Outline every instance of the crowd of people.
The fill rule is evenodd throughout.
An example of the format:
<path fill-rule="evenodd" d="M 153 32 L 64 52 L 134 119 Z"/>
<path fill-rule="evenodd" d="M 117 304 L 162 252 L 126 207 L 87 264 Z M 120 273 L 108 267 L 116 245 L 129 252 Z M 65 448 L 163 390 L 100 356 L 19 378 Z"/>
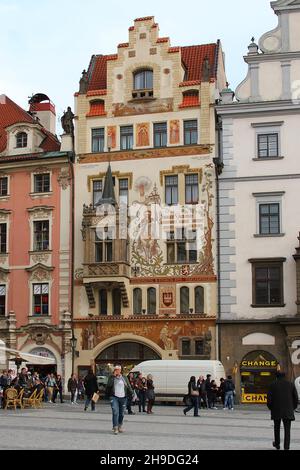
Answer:
<path fill-rule="evenodd" d="M 188 384 L 188 394 L 184 397 L 184 401 L 187 407 L 182 411 L 185 415 L 193 409 L 195 418 L 199 416 L 199 409 L 203 408 L 206 409 L 218 409 L 216 405 L 219 400 L 223 406 L 223 409 L 233 410 L 234 406 L 235 386 L 231 376 L 228 376 L 227 379 L 221 378 L 218 386 L 216 381 L 212 379 L 210 373 L 205 378 L 201 375 L 197 381 L 196 376 L 192 376 Z"/>

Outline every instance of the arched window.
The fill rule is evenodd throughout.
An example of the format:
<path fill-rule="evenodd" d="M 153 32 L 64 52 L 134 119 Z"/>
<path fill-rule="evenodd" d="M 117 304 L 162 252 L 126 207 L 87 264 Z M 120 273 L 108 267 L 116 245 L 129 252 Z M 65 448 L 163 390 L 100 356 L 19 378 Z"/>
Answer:
<path fill-rule="evenodd" d="M 138 70 L 138 71 L 134 73 L 134 90 L 152 90 L 153 88 L 153 71 L 149 69 L 144 69 L 142 70 Z"/>
<path fill-rule="evenodd" d="M 200 286 L 195 288 L 195 313 L 198 314 L 203 314 L 204 312 L 204 288 Z"/>
<path fill-rule="evenodd" d="M 120 316 L 121 314 L 121 290 L 118 288 L 114 289 L 113 289 L 112 293 L 113 301 L 113 315 L 116 316 Z"/>
<path fill-rule="evenodd" d="M 19 148 L 25 148 L 27 147 L 28 137 L 27 133 L 23 132 L 19 132 L 16 136 L 16 147 Z"/>
<path fill-rule="evenodd" d="M 182 287 L 180 290 L 180 313 L 183 314 L 189 314 L 189 288 L 187 287 Z"/>
<path fill-rule="evenodd" d="M 147 313 L 150 315 L 155 315 L 156 313 L 156 289 L 154 288 L 149 288 L 147 292 Z"/>
<path fill-rule="evenodd" d="M 134 315 L 138 315 L 142 314 L 142 290 L 138 288 L 135 288 L 133 292 L 133 313 Z"/>

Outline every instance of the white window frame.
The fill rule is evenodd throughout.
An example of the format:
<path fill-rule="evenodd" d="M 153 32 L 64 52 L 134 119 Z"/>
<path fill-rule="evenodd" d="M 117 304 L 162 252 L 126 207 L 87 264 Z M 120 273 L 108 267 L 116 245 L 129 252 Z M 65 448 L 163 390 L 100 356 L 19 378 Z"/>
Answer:
<path fill-rule="evenodd" d="M 0 316 L 0 319 L 7 318 L 8 316 L 8 282 L 0 282 L 0 286 L 4 286 L 5 288 L 5 314 L 4 316 Z"/>
<path fill-rule="evenodd" d="M 272 193 L 254 193 L 253 195 L 256 200 L 256 231 L 255 238 L 283 237 L 285 234 L 283 230 L 283 209 L 282 211 L 283 203 L 283 197 L 286 193 L 284 192 Z M 279 217 L 280 225 L 280 234 L 260 234 L 260 206 L 265 204 L 279 204 L 279 209 L 280 213 Z"/>
<path fill-rule="evenodd" d="M 283 126 L 284 122 L 282 120 L 281 122 L 257 123 L 252 123 L 251 125 L 255 130 L 255 156 L 254 161 L 264 161 L 281 159 L 283 158 L 282 153 L 282 133 L 280 128 Z M 277 134 L 278 138 L 278 156 L 270 157 L 260 157 L 259 154 L 258 137 L 261 135 L 268 135 L 270 134 Z"/>
<path fill-rule="evenodd" d="M 7 178 L 7 184 L 8 194 L 5 196 L 1 196 L 0 194 L 0 201 L 3 200 L 8 200 L 6 199 L 10 197 L 10 176 L 5 174 L 0 174 L 0 178 Z"/>
<path fill-rule="evenodd" d="M 43 195 L 43 196 L 47 195 L 52 194 L 53 190 L 52 183 L 52 177 L 53 175 L 51 170 L 47 169 L 44 170 L 46 171 L 36 171 L 31 174 L 31 195 L 35 196 L 36 195 Z M 50 176 L 50 190 L 49 192 L 45 192 L 39 193 L 35 192 L 35 176 L 42 175 L 44 174 L 49 174 Z"/>
<path fill-rule="evenodd" d="M 30 303 L 29 308 L 29 317 L 32 318 L 38 317 L 33 313 L 33 302 L 34 290 L 33 292 L 34 285 L 41 284 L 48 284 L 49 289 L 48 300 L 48 315 L 41 315 L 41 318 L 48 318 L 52 317 L 52 309 L 51 311 L 52 303 L 52 289 L 53 279 L 49 279 L 44 281 L 33 280 L 29 281 L 30 296 L 28 297 L 30 298 L 29 303 Z"/>

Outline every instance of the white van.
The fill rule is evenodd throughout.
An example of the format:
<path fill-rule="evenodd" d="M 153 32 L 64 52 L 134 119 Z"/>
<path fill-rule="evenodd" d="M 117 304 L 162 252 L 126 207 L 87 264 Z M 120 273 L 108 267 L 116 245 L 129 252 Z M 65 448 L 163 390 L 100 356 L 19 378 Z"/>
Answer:
<path fill-rule="evenodd" d="M 141 363 L 132 370 L 136 376 L 139 372 L 146 376 L 152 374 L 155 388 L 155 394 L 158 401 L 182 401 L 183 396 L 188 393 L 188 383 L 191 377 L 195 376 L 198 381 L 199 376 L 204 376 L 206 379 L 206 374 L 210 374 L 212 380 L 216 380 L 218 386 L 221 378 L 226 378 L 224 368 L 221 362 L 217 361 L 185 360 L 158 360 L 154 361 L 148 361 Z"/>

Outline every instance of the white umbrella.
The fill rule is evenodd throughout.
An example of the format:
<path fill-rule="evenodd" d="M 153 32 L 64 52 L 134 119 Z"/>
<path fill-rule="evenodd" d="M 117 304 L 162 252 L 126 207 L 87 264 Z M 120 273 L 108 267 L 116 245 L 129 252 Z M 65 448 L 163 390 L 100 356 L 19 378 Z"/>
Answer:
<path fill-rule="evenodd" d="M 10 354 L 16 354 L 31 364 L 35 365 L 50 364 L 55 364 L 55 359 L 53 358 L 45 357 L 37 355 L 26 353 L 16 350 L 0 346 L 0 351 L 7 352 Z"/>

